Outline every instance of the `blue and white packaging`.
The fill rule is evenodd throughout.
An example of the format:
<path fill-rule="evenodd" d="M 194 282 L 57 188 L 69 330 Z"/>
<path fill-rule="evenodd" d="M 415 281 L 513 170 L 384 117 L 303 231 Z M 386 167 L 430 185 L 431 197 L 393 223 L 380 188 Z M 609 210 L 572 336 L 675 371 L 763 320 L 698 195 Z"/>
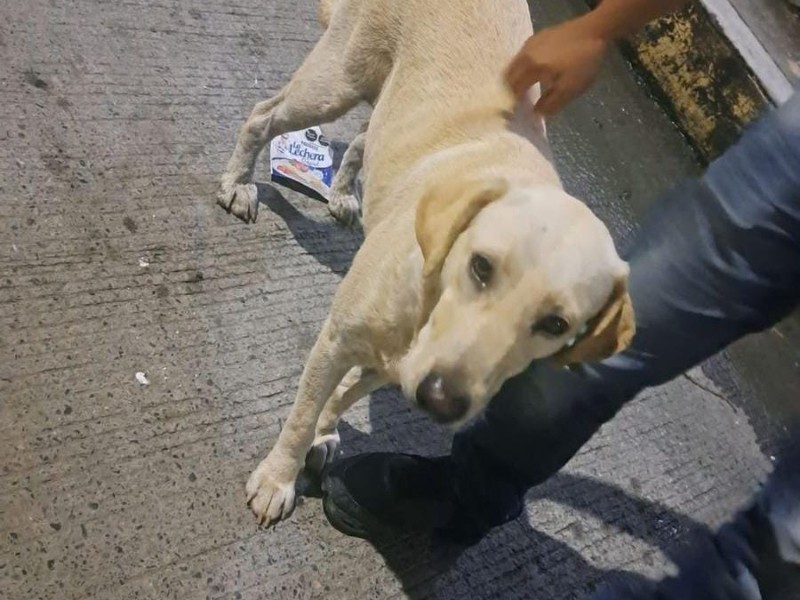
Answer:
<path fill-rule="evenodd" d="M 324 201 L 328 200 L 334 173 L 332 155 L 329 142 L 319 127 L 315 126 L 303 130 L 291 132 L 281 135 L 272 140 L 270 148 L 271 177 L 273 181 L 297 190 L 299 185 L 301 190 Z"/>

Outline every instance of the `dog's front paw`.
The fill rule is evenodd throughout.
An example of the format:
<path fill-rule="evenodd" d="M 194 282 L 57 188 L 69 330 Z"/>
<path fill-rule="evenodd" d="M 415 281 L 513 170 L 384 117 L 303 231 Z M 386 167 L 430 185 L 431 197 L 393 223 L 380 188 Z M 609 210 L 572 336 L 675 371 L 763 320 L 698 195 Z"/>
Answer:
<path fill-rule="evenodd" d="M 307 455 L 305 464 L 307 468 L 316 473 L 321 473 L 324 467 L 332 461 L 340 442 L 339 432 L 335 431 L 331 434 L 317 435 L 312 446 Z"/>
<path fill-rule="evenodd" d="M 359 221 L 359 214 L 360 210 L 358 201 L 355 195 L 332 192 L 328 204 L 328 208 L 331 215 L 341 224 L 348 227 L 357 225 Z"/>
<path fill-rule="evenodd" d="M 258 211 L 258 194 L 257 187 L 253 184 L 237 184 L 233 185 L 223 185 L 217 195 L 217 203 L 227 211 L 239 218 L 248 223 L 255 223 Z"/>
<path fill-rule="evenodd" d="M 295 506 L 295 479 L 291 478 L 287 481 L 277 476 L 269 457 L 267 457 L 259 465 L 250 476 L 246 485 L 247 499 L 248 504 L 260 523 L 268 527 L 289 516 Z"/>

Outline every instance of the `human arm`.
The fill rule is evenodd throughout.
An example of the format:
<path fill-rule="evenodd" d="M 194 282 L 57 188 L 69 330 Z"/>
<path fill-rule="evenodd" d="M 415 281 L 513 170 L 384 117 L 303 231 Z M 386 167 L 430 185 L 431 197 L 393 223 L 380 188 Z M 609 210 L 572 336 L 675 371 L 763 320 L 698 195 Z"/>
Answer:
<path fill-rule="evenodd" d="M 550 115 L 562 109 L 566 104 L 586 90 L 594 82 L 609 44 L 617 39 L 636 32 L 652 20 L 676 10 L 687 4 L 689 0 L 603 0 L 597 8 L 582 16 L 553 27 L 545 29 L 529 38 L 507 68 L 505 78 L 515 96 L 520 97 L 533 85 L 538 82 L 543 85 L 543 94 L 534 108 L 539 114 Z"/>

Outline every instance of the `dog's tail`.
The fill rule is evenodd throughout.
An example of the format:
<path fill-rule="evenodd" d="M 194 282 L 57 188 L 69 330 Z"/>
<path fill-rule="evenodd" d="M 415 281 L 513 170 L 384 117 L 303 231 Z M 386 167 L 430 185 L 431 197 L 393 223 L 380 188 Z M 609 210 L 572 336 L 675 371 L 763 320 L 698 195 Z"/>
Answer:
<path fill-rule="evenodd" d="M 336 0 L 320 0 L 318 8 L 318 18 L 324 29 L 328 27 L 333 13 L 335 8 Z"/>

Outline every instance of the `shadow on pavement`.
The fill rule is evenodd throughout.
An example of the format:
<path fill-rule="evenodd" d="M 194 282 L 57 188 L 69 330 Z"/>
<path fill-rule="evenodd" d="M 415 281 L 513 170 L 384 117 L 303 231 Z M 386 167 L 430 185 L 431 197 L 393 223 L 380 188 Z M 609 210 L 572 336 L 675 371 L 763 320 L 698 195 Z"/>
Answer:
<path fill-rule="evenodd" d="M 283 220 L 298 243 L 321 264 L 329 268 L 338 275 L 344 275 L 363 240 L 363 235 L 360 230 L 343 228 L 330 217 L 323 221 L 314 220 L 299 210 L 284 196 L 282 192 L 271 184 L 257 183 L 259 203 L 262 205 L 258 211 L 263 212 L 266 208 Z"/>
<path fill-rule="evenodd" d="M 401 583 L 410 598 L 463 598 L 470 590 L 474 597 L 508 597 L 512 588 L 514 597 L 585 598 L 601 583 L 644 580 L 639 574 L 619 569 L 604 570 L 596 567 L 574 547 L 563 540 L 538 530 L 523 517 L 494 531 L 475 546 L 466 548 L 446 543 L 426 536 L 408 535 L 372 543 Z M 546 500 L 575 509 L 600 521 L 611 530 L 624 533 L 662 551 L 670 560 L 675 560 L 684 548 L 694 540 L 709 533 L 707 527 L 658 503 L 638 498 L 611 484 L 592 478 L 561 472 L 531 492 L 528 499 Z M 443 453 L 443 430 L 408 407 L 397 406 L 404 402 L 395 390 L 383 390 L 370 400 L 369 415 L 374 434 L 365 434 L 343 422 L 340 426 L 343 450 L 347 455 L 377 451 L 399 451 L 438 454 Z M 583 537 L 580 523 L 575 520 L 570 526 L 572 540 Z M 407 435 L 410 430 L 414 434 L 398 443 L 398 439 Z"/>

